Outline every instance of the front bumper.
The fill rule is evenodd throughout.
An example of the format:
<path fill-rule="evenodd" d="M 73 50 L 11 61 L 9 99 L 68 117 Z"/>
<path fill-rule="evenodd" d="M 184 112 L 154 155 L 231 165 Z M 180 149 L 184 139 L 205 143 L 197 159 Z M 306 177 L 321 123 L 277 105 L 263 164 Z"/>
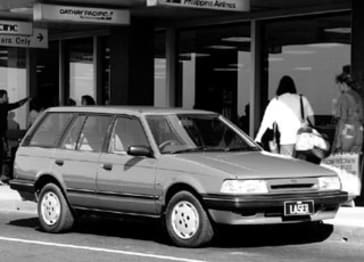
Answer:
<path fill-rule="evenodd" d="M 294 223 L 308 221 L 317 221 L 334 218 L 340 205 L 348 200 L 348 193 L 341 191 L 331 191 L 329 192 L 316 192 L 293 194 L 259 195 L 236 196 L 226 195 L 214 195 L 210 194 L 202 196 L 206 207 L 211 217 L 216 223 L 237 225 L 250 224 L 267 224 Z M 314 210 L 313 214 L 304 216 L 296 216 L 284 217 L 284 203 L 287 201 L 304 201 L 306 200 L 314 200 Z"/>

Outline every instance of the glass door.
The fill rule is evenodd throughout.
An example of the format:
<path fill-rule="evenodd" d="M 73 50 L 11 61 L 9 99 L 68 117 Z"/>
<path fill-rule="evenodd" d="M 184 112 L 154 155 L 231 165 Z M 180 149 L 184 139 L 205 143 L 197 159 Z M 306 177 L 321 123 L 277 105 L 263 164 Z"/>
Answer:
<path fill-rule="evenodd" d="M 77 39 L 66 41 L 66 73 L 68 73 L 68 90 L 66 90 L 66 102 L 70 98 L 75 101 L 77 105 L 81 105 L 81 97 L 85 95 L 91 96 L 96 102 L 96 92 L 95 73 L 93 49 L 93 38 L 87 38 Z"/>

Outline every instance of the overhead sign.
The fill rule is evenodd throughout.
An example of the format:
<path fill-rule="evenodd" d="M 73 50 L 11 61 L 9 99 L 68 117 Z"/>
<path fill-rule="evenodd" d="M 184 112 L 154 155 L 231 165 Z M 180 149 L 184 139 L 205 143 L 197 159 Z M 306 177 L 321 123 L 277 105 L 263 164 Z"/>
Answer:
<path fill-rule="evenodd" d="M 33 17 L 34 21 L 57 22 L 69 22 L 82 23 L 103 24 L 130 25 L 130 14 L 129 10 L 111 9 L 84 7 L 69 6 L 51 5 L 38 3 L 33 6 Z"/>
<path fill-rule="evenodd" d="M 0 34 L 6 34 L 13 35 L 11 34 L 22 35 L 32 35 L 33 31 L 33 28 L 32 23 L 26 22 L 14 21 L 0 20 Z"/>
<path fill-rule="evenodd" d="M 33 28 L 33 34 L 28 36 L 24 35 L 6 35 L 0 34 L 0 46 L 20 47 L 29 48 L 48 48 L 48 31 L 47 29 L 43 29 Z"/>
<path fill-rule="evenodd" d="M 165 6 L 182 7 L 193 8 L 210 9 L 230 11 L 250 11 L 250 0 L 147 0 L 147 6 Z"/>

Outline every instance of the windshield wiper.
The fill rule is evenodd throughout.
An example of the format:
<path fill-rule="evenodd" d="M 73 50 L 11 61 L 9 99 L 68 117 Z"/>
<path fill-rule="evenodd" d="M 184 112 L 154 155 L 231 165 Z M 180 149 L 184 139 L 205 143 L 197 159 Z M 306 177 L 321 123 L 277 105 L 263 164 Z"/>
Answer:
<path fill-rule="evenodd" d="M 223 147 L 208 147 L 200 146 L 198 147 L 182 149 L 177 150 L 169 152 L 169 153 L 174 154 L 182 153 L 195 152 L 222 152 L 229 151 L 229 148 Z"/>
<path fill-rule="evenodd" d="M 232 148 L 228 148 L 228 151 L 232 152 L 241 151 L 243 152 L 244 150 L 244 152 L 249 151 L 257 151 L 261 150 L 257 147 L 248 146 L 246 147 L 240 147 Z"/>
<path fill-rule="evenodd" d="M 169 152 L 169 153 L 174 154 L 182 153 L 197 152 L 204 151 L 204 147 L 200 146 L 201 147 L 187 148 L 183 149 L 179 149 L 174 151 Z"/>
<path fill-rule="evenodd" d="M 229 148 L 225 147 L 204 147 L 203 150 L 205 152 L 224 152 L 229 151 Z"/>
<path fill-rule="evenodd" d="M 177 154 L 181 153 L 200 152 L 225 152 L 244 151 L 257 151 L 261 150 L 257 147 L 250 147 L 252 146 L 244 147 L 238 147 L 234 148 L 224 147 L 206 147 L 200 146 L 198 147 L 181 149 L 173 151 L 167 152 L 164 153 Z"/>

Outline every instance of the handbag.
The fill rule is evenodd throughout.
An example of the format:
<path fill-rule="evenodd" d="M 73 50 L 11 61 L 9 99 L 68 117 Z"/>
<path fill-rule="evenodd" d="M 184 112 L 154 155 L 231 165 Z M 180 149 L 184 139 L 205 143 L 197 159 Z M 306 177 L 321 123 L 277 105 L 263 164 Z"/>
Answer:
<path fill-rule="evenodd" d="M 269 148 L 270 152 L 275 153 L 280 153 L 280 133 L 278 127 L 278 125 L 275 121 L 272 126 L 273 132 L 273 136 L 271 140 L 269 142 Z"/>
<path fill-rule="evenodd" d="M 272 128 L 267 128 L 262 137 L 261 142 L 264 149 L 273 153 L 279 153 L 280 151 L 280 142 L 279 144 L 280 138 L 280 134 L 279 130 L 278 125 L 275 121 L 272 125 Z"/>
<path fill-rule="evenodd" d="M 279 153 L 280 151 L 280 133 L 278 125 L 276 121 L 274 121 L 272 125 L 272 127 L 266 129 L 263 135 L 262 136 L 261 143 L 263 148 L 267 151 L 269 151 L 273 153 Z M 275 98 L 278 100 L 278 97 Z"/>
<path fill-rule="evenodd" d="M 296 153 L 295 152 L 296 157 L 302 159 L 307 160 L 311 162 L 319 163 L 322 159 L 329 155 L 330 151 L 330 146 L 329 144 L 322 134 L 319 133 L 312 125 L 309 120 L 305 118 L 302 95 L 300 95 L 300 103 L 301 119 L 302 127 L 298 129 L 296 139 L 295 149 Z"/>

